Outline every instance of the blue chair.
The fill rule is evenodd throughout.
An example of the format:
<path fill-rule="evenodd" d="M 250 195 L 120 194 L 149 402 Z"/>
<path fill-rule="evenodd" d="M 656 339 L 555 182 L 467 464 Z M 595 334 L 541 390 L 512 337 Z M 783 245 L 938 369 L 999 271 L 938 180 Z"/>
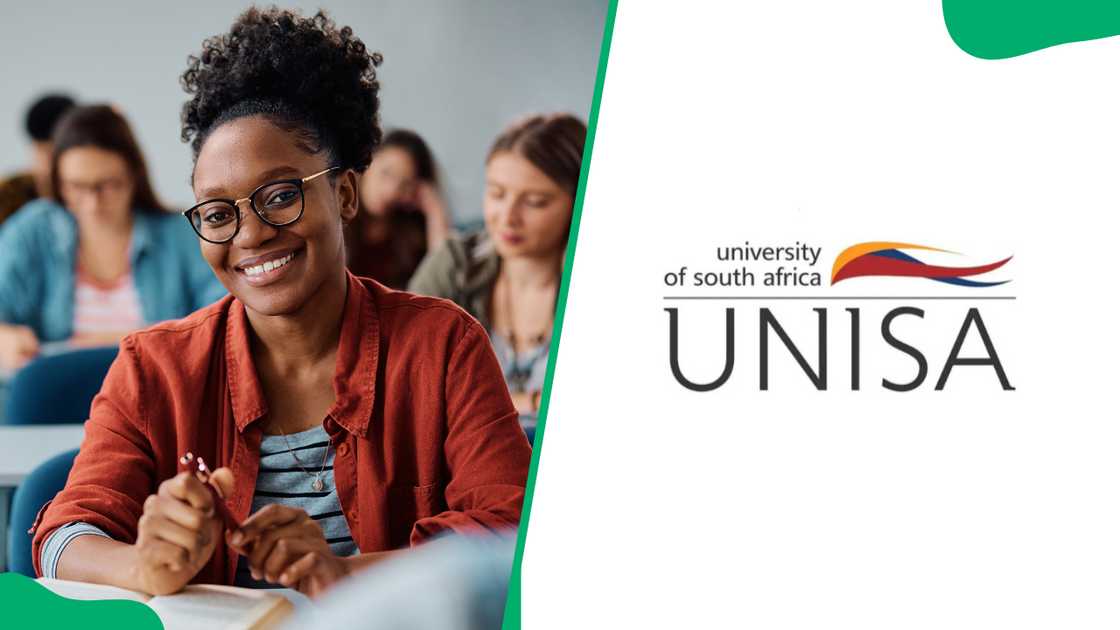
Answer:
<path fill-rule="evenodd" d="M 105 376 L 117 353 L 117 347 L 107 347 L 69 351 L 36 359 L 14 375 L 7 385 L 7 398 L 2 422 L 9 425 L 82 423 L 88 418 L 91 402 L 100 389 Z"/>
<path fill-rule="evenodd" d="M 9 539 L 7 543 L 8 570 L 33 578 L 35 574 L 32 558 L 31 537 L 28 533 L 41 507 L 63 489 L 78 450 L 74 449 L 55 456 L 41 464 L 26 477 L 14 493 L 10 515 Z"/>

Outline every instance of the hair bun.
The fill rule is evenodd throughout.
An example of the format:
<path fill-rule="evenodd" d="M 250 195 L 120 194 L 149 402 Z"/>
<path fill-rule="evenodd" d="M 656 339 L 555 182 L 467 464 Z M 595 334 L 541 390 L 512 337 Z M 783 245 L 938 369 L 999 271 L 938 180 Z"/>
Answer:
<path fill-rule="evenodd" d="M 379 106 L 376 67 L 383 61 L 380 53 L 371 53 L 349 27 L 338 28 L 322 10 L 311 17 L 273 7 L 264 10 L 252 7 L 240 15 L 227 33 L 205 39 L 200 54 L 191 56 L 179 82 L 191 97 L 182 110 L 182 140 L 190 143 L 195 159 L 210 132 L 228 120 L 249 115 L 266 115 L 286 128 L 299 128 L 312 150 L 329 150 L 334 165 L 361 171 L 368 166 L 372 152 L 382 138 L 377 119 Z"/>

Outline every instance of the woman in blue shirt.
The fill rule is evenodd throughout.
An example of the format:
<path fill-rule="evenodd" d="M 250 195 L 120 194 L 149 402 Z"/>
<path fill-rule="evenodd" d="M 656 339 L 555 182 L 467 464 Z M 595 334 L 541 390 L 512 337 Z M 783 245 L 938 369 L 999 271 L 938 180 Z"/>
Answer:
<path fill-rule="evenodd" d="M 15 370 L 38 354 L 43 342 L 69 342 L 75 345 L 113 345 L 126 333 L 155 322 L 181 317 L 221 297 L 225 292 L 203 261 L 190 226 L 179 216 L 165 212 L 152 190 L 143 156 L 125 119 L 108 105 L 76 107 L 61 120 L 55 130 L 51 174 L 55 198 L 32 201 L 0 227 L 0 370 Z"/>

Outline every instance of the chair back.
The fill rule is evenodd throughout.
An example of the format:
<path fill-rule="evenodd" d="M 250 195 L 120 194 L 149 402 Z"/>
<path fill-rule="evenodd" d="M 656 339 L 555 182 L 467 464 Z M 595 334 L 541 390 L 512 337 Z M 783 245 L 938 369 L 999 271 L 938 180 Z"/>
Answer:
<path fill-rule="evenodd" d="M 22 482 L 16 490 L 12 498 L 7 549 L 8 570 L 33 578 L 36 577 L 32 560 L 32 540 L 28 532 L 42 507 L 64 488 L 67 479 L 78 450 L 73 449 L 48 459 L 33 470 Z"/>
<path fill-rule="evenodd" d="M 83 423 L 88 417 L 92 400 L 100 390 L 105 376 L 118 351 L 116 347 L 105 347 L 70 351 L 36 359 L 15 374 L 7 384 L 7 397 L 1 423 L 10 425 Z"/>

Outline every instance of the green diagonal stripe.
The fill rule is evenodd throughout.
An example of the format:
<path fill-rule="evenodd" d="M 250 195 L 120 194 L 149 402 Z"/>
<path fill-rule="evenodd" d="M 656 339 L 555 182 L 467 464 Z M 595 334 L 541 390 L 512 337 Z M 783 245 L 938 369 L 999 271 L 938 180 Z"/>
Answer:
<path fill-rule="evenodd" d="M 1005 59 L 1057 45 L 1120 35 L 1120 2 L 1104 0 L 943 0 L 943 10 L 946 26 L 952 38 L 961 49 L 970 54 L 983 59 Z"/>
<path fill-rule="evenodd" d="M 573 208 L 573 217 L 569 236 L 557 305 L 554 327 L 534 442 L 533 452 L 529 469 L 524 502 L 506 605 L 502 630 L 521 630 L 521 569 L 540 456 L 543 446 L 552 388 L 570 285 L 576 247 L 595 137 L 618 0 L 611 0 L 607 12 L 601 46 L 594 93 L 588 120 L 588 130 L 578 186 Z"/>

